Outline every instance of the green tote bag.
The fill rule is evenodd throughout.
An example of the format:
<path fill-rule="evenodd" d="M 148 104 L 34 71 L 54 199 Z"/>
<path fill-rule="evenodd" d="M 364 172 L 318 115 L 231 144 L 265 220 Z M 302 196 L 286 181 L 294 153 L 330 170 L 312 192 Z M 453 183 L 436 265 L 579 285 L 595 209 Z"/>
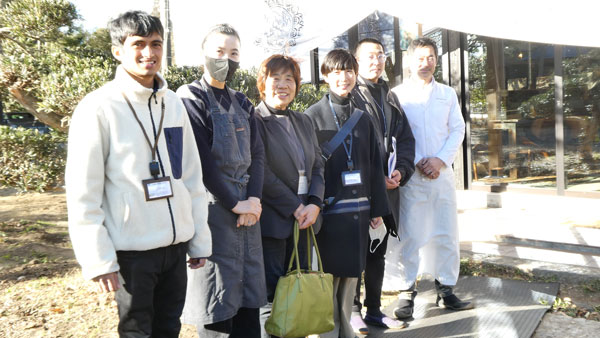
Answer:
<path fill-rule="evenodd" d="M 328 332 L 334 329 L 333 310 L 333 275 L 324 272 L 319 251 L 317 245 L 313 228 L 309 227 L 307 232 L 308 258 L 309 268 L 311 260 L 310 240 L 312 236 L 318 260 L 319 271 L 301 270 L 298 254 L 298 244 L 299 230 L 297 221 L 294 226 L 294 250 L 290 260 L 288 271 L 285 276 L 280 277 L 276 287 L 272 308 L 271 316 L 266 321 L 265 328 L 268 333 L 279 337 L 303 337 L 313 334 L 318 334 Z M 294 260 L 296 264 L 296 269 L 292 270 Z"/>

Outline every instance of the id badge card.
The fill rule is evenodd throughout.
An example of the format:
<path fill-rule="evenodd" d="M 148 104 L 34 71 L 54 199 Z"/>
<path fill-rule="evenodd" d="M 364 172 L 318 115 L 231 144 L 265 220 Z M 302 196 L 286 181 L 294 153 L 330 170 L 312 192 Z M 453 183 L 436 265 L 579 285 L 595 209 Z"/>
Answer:
<path fill-rule="evenodd" d="M 151 201 L 166 198 L 172 197 L 173 195 L 170 178 L 169 176 L 156 179 L 147 179 L 142 181 L 145 193 L 146 201 Z"/>
<path fill-rule="evenodd" d="M 358 185 L 362 184 L 360 170 L 355 170 L 353 171 L 346 171 L 342 172 L 342 180 L 343 186 L 349 186 Z"/>
<path fill-rule="evenodd" d="M 304 195 L 308 193 L 308 182 L 307 177 L 305 174 L 304 170 L 300 170 L 299 173 L 299 180 L 297 194 L 300 195 Z"/>

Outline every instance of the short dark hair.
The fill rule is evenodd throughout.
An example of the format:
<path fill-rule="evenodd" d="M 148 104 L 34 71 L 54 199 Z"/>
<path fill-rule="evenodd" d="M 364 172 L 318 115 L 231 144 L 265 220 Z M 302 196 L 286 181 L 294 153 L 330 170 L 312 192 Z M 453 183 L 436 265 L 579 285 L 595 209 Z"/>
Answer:
<path fill-rule="evenodd" d="M 203 41 L 201 46 L 203 50 L 206 42 L 209 36 L 216 33 L 232 36 L 236 37 L 237 39 L 240 43 L 241 45 L 241 40 L 237 31 L 230 25 L 226 23 L 222 23 L 224 24 L 218 24 L 210 28 Z"/>
<path fill-rule="evenodd" d="M 366 43 L 370 43 L 377 44 L 381 46 L 384 53 L 385 53 L 385 47 L 379 40 L 372 38 L 364 38 L 358 42 L 355 49 L 354 50 L 354 56 L 356 57 L 362 44 Z"/>
<path fill-rule="evenodd" d="M 321 72 L 324 77 L 335 70 L 353 70 L 358 75 L 358 64 L 355 58 L 351 53 L 344 49 L 337 48 L 330 51 L 325 57 L 321 66 Z"/>
<path fill-rule="evenodd" d="M 154 33 L 158 33 L 164 39 L 164 28 L 159 18 L 146 13 L 142 11 L 129 11 L 122 14 L 115 19 L 109 22 L 108 27 L 111 37 L 112 45 L 121 47 L 128 36 L 139 36 L 148 37 Z"/>
<path fill-rule="evenodd" d="M 266 99 L 264 94 L 266 85 L 266 80 L 270 74 L 277 71 L 284 70 L 289 70 L 292 72 L 296 86 L 296 89 L 294 97 L 299 93 L 301 78 L 300 68 L 297 62 L 293 58 L 279 54 L 275 54 L 264 60 L 260 65 L 257 77 L 256 85 L 259 92 L 261 100 Z"/>
<path fill-rule="evenodd" d="M 422 37 L 412 40 L 407 50 L 408 54 L 409 55 L 413 55 L 414 52 L 416 48 L 428 47 L 432 47 L 433 50 L 437 61 L 438 57 L 438 52 L 437 47 L 435 41 L 430 38 L 426 37 Z"/>

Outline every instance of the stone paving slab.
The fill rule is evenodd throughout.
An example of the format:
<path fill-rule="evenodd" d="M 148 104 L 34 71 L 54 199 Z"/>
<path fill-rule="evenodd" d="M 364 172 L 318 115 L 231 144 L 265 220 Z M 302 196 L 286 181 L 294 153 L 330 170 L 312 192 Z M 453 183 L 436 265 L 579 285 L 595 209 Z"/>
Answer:
<path fill-rule="evenodd" d="M 562 313 L 546 313 L 542 321 L 531 338 L 598 338 L 600 335 L 600 322 L 589 320 L 582 318 L 574 318 Z"/>

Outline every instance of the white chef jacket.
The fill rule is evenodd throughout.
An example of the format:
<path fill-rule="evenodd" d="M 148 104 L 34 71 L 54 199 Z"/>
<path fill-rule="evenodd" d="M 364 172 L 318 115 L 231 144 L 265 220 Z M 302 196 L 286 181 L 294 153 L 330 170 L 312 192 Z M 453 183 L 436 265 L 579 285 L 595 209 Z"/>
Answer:
<path fill-rule="evenodd" d="M 439 178 L 432 180 L 421 174 L 418 169 L 406 185 L 400 188 L 400 225 L 398 233 L 400 241 L 389 245 L 386 262 L 386 279 L 394 278 L 394 284 L 401 290 L 408 289 L 415 281 L 419 274 L 428 273 L 445 285 L 455 285 L 458 278 L 460 264 L 454 176 L 451 166 L 464 137 L 464 123 L 455 91 L 447 86 L 434 81 L 424 86 L 410 80 L 392 90 L 397 94 L 409 122 L 415 138 L 415 163 L 426 157 L 439 157 L 446 165 L 441 168 Z"/>
<path fill-rule="evenodd" d="M 458 102 L 456 93 L 451 87 L 432 81 L 424 87 L 414 81 L 409 80 L 391 90 L 397 95 L 411 127 L 415 140 L 415 165 L 424 157 L 438 157 L 444 162 L 446 166 L 450 167 L 463 140 L 465 131 L 465 125 Z"/>

